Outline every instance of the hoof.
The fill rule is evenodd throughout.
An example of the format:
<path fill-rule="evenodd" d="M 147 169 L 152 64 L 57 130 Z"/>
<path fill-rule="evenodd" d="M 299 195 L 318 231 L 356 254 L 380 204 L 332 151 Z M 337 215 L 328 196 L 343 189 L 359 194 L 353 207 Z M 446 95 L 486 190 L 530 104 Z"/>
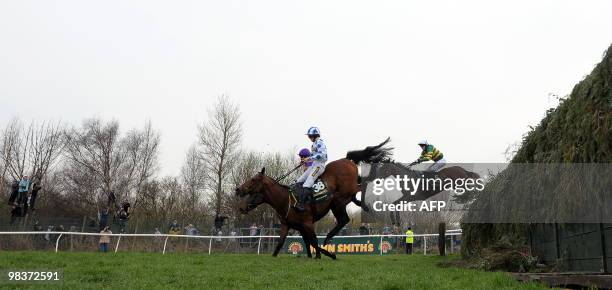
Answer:
<path fill-rule="evenodd" d="M 335 254 L 332 254 L 331 257 L 333 260 L 337 260 L 337 258 Z"/>
<path fill-rule="evenodd" d="M 362 204 L 362 208 L 365 212 L 369 212 L 370 211 L 369 207 L 364 204 L 363 206 Z"/>

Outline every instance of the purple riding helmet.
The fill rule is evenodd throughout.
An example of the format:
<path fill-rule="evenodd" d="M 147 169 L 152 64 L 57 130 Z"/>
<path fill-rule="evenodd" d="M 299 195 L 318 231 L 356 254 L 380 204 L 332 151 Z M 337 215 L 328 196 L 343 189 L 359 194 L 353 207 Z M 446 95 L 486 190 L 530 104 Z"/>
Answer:
<path fill-rule="evenodd" d="M 309 149 L 305 148 L 304 148 L 299 151 L 298 156 L 302 159 L 303 159 L 307 158 L 311 156 L 311 153 Z M 312 165 L 312 161 L 307 161 L 309 162 L 305 162 L 304 164 L 306 168 L 310 167 Z"/>

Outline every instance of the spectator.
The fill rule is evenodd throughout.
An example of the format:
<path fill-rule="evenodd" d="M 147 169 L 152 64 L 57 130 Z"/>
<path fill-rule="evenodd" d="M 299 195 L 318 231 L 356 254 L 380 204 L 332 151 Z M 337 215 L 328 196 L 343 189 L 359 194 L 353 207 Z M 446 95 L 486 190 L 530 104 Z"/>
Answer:
<path fill-rule="evenodd" d="M 45 238 L 46 241 L 50 242 L 51 240 L 50 232 L 54 231 L 53 230 L 53 226 L 51 225 L 49 225 L 47 229 L 47 233 L 46 233 L 44 238 Z"/>
<path fill-rule="evenodd" d="M 28 199 L 28 206 L 33 212 L 35 209 L 35 205 L 38 193 L 42 187 L 41 188 L 40 184 L 35 182 L 35 183 L 32 184 L 32 189 L 30 197 Z"/>
<path fill-rule="evenodd" d="M 120 229 L 121 234 L 122 233 L 124 232 L 128 222 L 130 214 L 129 210 L 131 206 L 129 202 L 123 202 L 121 207 L 118 213 L 118 217 Z"/>
<path fill-rule="evenodd" d="M 234 249 L 239 250 L 239 243 L 237 243 L 237 239 L 235 238 L 237 235 L 237 233 L 235 229 L 232 229 L 230 232 L 231 239 L 230 237 L 229 241 L 228 246 L 232 246 Z"/>
<path fill-rule="evenodd" d="M 110 234 L 112 234 L 112 232 L 107 225 L 100 233 L 102 234 L 100 237 L 99 243 L 99 247 L 101 252 L 107 252 L 108 250 L 108 246 L 110 242 Z"/>
<path fill-rule="evenodd" d="M 360 227 L 359 228 L 359 235 L 369 235 L 369 233 L 368 229 L 365 225 L 365 223 L 362 223 Z"/>
<path fill-rule="evenodd" d="M 405 244 L 406 250 L 406 254 L 412 255 L 413 253 L 413 246 L 414 238 L 413 236 L 414 234 L 410 227 L 409 226 L 406 232 L 406 240 L 405 238 L 406 246 Z"/>
<path fill-rule="evenodd" d="M 257 233 L 258 237 L 260 235 L 263 235 L 264 231 L 264 227 L 265 226 L 261 225 L 258 227 Z"/>
<path fill-rule="evenodd" d="M 173 220 L 173 221 L 170 226 L 170 228 L 169 226 L 170 231 L 175 231 L 173 232 L 179 231 L 180 233 L 180 228 L 178 224 L 177 220 Z"/>
<path fill-rule="evenodd" d="M 348 230 L 346 226 L 345 226 L 341 229 L 340 234 L 341 236 L 345 236 L 348 235 Z"/>
<path fill-rule="evenodd" d="M 173 235 L 179 235 L 181 234 L 181 230 L 176 220 L 174 220 L 170 227 L 168 234 Z M 172 245 L 174 245 L 167 250 L 172 251 L 172 249 L 178 242 L 178 237 L 171 237 L 169 240 L 171 244 Z"/>
<path fill-rule="evenodd" d="M 161 231 L 156 226 L 154 233 L 155 236 L 156 234 L 156 237 L 154 237 L 154 241 L 157 247 L 161 247 L 163 245 L 163 240 L 164 242 Z M 163 248 L 159 248 L 161 249 Z"/>
<path fill-rule="evenodd" d="M 10 225 L 13 225 L 18 218 L 22 217 L 22 207 L 18 205 L 13 205 L 11 212 Z"/>
<path fill-rule="evenodd" d="M 382 235 L 390 235 L 392 234 L 391 227 L 387 226 L 383 227 L 382 231 Z"/>
<path fill-rule="evenodd" d="M 19 182 L 18 187 L 19 187 L 18 190 L 19 194 L 27 193 L 29 191 L 30 187 L 30 178 L 27 176 L 23 176 L 21 181 Z"/>
<path fill-rule="evenodd" d="M 34 231 L 42 231 L 42 227 L 39 222 L 38 220 L 35 220 L 33 225 Z"/>
<path fill-rule="evenodd" d="M 34 245 L 36 249 L 40 249 L 44 248 L 44 243 L 45 245 L 44 238 L 42 235 L 36 235 L 33 237 L 34 243 Z M 43 231 L 43 227 L 42 227 L 37 219 L 35 219 L 34 222 L 33 226 L 33 230 L 39 232 Z"/>
<path fill-rule="evenodd" d="M 256 224 L 257 223 L 253 223 L 251 227 L 249 228 L 249 232 L 250 236 L 254 237 L 257 236 L 258 232 L 258 228 Z M 253 246 L 256 241 L 256 238 L 250 238 L 251 247 L 252 246 Z"/>
<path fill-rule="evenodd" d="M 8 204 L 11 206 L 13 206 L 17 205 L 16 201 L 18 193 L 19 187 L 19 182 L 16 180 L 14 180 L 11 185 L 11 193 L 10 195 Z"/>
<path fill-rule="evenodd" d="M 186 235 L 195 236 L 199 234 L 199 231 L 192 225 L 194 224 L 189 224 L 185 229 Z"/>
<path fill-rule="evenodd" d="M 178 224 L 175 219 L 175 221 L 171 224 L 169 231 L 169 234 L 174 235 L 180 235 L 181 231 L 179 226 L 178 225 Z"/>
<path fill-rule="evenodd" d="M 109 213 L 109 209 L 108 207 L 99 211 L 98 215 L 99 225 L 99 230 L 103 230 L 108 224 Z"/>
<path fill-rule="evenodd" d="M 250 230 L 250 236 L 256 236 L 258 232 L 258 228 L 256 224 L 257 223 L 253 223 L 251 227 L 249 228 Z"/>
<path fill-rule="evenodd" d="M 214 222 L 215 231 L 217 231 L 221 230 L 226 219 L 228 219 L 228 217 L 224 216 L 219 216 L 218 213 L 215 217 Z"/>

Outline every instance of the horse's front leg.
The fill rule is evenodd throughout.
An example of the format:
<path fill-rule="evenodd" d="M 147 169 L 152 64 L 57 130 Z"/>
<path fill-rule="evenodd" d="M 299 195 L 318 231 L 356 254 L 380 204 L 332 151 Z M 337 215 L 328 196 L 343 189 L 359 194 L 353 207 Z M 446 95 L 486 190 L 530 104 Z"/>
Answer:
<path fill-rule="evenodd" d="M 282 223 L 281 225 L 280 232 L 280 238 L 276 247 L 274 251 L 273 256 L 276 257 L 284 244 L 288 233 L 288 227 L 286 224 Z"/>
<path fill-rule="evenodd" d="M 320 259 L 321 257 L 321 253 L 335 260 L 336 259 L 336 255 L 329 252 L 318 245 L 318 240 L 316 234 L 314 230 L 314 225 L 311 223 L 305 223 L 304 226 L 304 233 L 307 239 L 308 239 L 315 250 L 315 259 Z"/>
<path fill-rule="evenodd" d="M 306 249 L 307 256 L 308 258 L 312 258 L 312 254 L 311 250 L 310 243 L 309 243 L 307 238 L 303 231 L 300 231 L 300 233 L 304 242 Z"/>

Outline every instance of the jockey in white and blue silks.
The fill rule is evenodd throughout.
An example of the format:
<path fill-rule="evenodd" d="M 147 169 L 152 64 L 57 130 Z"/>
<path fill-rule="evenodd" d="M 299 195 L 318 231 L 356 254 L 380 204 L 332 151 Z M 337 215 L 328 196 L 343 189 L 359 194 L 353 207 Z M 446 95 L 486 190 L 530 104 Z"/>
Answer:
<path fill-rule="evenodd" d="M 312 187 L 319 176 L 324 172 L 327 159 L 327 149 L 323 141 L 320 137 L 320 130 L 316 127 L 310 127 L 306 134 L 311 141 L 313 142 L 311 148 L 311 155 L 304 161 L 308 162 L 312 162 L 312 164 L 296 181 L 298 185 L 302 183 L 302 186 L 297 186 L 298 196 L 299 196 L 298 201 L 296 204 L 296 209 L 303 211 L 304 209 L 304 203 L 307 195 L 312 193 Z"/>

